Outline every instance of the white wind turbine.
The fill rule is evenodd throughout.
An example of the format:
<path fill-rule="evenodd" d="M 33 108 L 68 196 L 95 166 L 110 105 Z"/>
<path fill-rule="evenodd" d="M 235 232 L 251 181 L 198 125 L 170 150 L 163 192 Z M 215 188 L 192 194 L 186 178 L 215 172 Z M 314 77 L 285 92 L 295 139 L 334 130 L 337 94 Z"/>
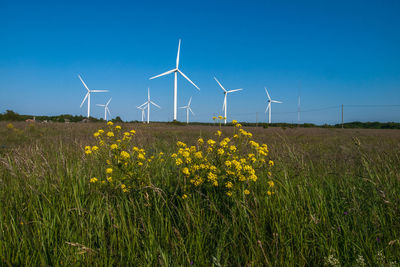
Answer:
<path fill-rule="evenodd" d="M 243 90 L 244 89 L 236 89 L 227 91 L 221 84 L 217 79 L 215 76 L 214 78 L 217 82 L 224 92 L 224 101 L 223 105 L 222 110 L 224 110 L 224 114 L 225 122 L 224 121 L 225 125 L 227 122 L 227 94 L 230 93 Z"/>
<path fill-rule="evenodd" d="M 150 80 L 153 79 L 166 75 L 173 73 L 174 73 L 174 108 L 173 119 L 176 120 L 177 120 L 177 80 L 178 72 L 195 87 L 199 90 L 201 89 L 189 79 L 179 68 L 179 64 L 180 48 L 181 40 L 179 39 L 178 49 L 176 63 L 176 68 L 173 69 L 158 75 L 150 78 Z"/>
<path fill-rule="evenodd" d="M 269 124 L 271 124 L 271 117 L 272 109 L 271 111 L 272 105 L 270 104 L 275 103 L 284 103 L 279 101 L 273 100 L 272 100 L 268 92 L 266 87 L 265 86 L 265 90 L 267 94 L 268 98 L 267 103 L 268 101 L 267 109 L 266 107 L 265 114 L 268 110 L 269 112 Z"/>
<path fill-rule="evenodd" d="M 90 90 L 87 86 L 79 74 L 78 77 L 81 81 L 86 89 L 87 89 L 87 93 L 84 98 L 80 106 L 81 108 L 87 98 L 88 100 L 88 114 L 87 116 L 89 119 L 90 115 L 90 95 L 91 93 L 104 92 L 108 92 L 108 90 Z"/>
<path fill-rule="evenodd" d="M 137 106 L 137 108 L 141 110 L 142 121 L 144 124 L 145 110 L 147 106 Z"/>
<path fill-rule="evenodd" d="M 157 105 L 157 104 L 150 100 L 150 90 L 148 87 L 148 100 L 137 108 L 141 108 L 143 107 L 147 108 L 147 123 L 149 123 L 150 113 L 150 104 L 151 104 L 161 109 L 161 107 Z"/>
<path fill-rule="evenodd" d="M 191 96 L 188 103 L 186 106 L 184 106 L 179 108 L 184 108 L 186 109 L 187 121 L 187 125 L 189 122 L 189 111 L 194 115 L 195 115 L 190 106 L 192 98 Z"/>
<path fill-rule="evenodd" d="M 108 102 L 104 105 L 105 104 L 97 104 L 95 105 L 104 107 L 104 113 L 105 111 L 104 116 L 105 121 L 107 121 L 107 111 L 111 118 L 111 114 L 109 109 L 108 106 L 111 101 L 112 98 L 110 98 Z"/>

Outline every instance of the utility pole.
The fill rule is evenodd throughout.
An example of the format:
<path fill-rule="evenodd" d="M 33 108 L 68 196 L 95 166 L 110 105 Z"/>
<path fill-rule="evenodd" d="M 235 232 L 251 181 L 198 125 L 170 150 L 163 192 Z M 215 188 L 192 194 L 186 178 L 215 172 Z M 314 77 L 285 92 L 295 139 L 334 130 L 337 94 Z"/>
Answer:
<path fill-rule="evenodd" d="M 341 106 L 341 114 L 342 126 L 342 130 L 344 128 L 344 124 L 343 115 L 343 103 Z"/>

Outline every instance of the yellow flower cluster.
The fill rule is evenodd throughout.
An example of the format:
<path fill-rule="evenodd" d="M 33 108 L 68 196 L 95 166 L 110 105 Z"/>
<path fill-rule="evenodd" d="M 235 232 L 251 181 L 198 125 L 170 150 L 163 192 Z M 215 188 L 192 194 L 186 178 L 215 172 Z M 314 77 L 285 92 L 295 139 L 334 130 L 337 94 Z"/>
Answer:
<path fill-rule="evenodd" d="M 197 146 L 189 146 L 180 141 L 176 143 L 178 150 L 174 153 L 171 156 L 180 170 L 180 174 L 183 178 L 185 195 L 189 195 L 197 190 L 207 191 L 207 189 L 221 192 L 229 197 L 236 195 L 250 195 L 252 184 L 258 181 L 258 175 L 269 171 L 273 164 L 271 160 L 267 161 L 268 151 L 267 145 L 258 143 L 251 139 L 252 134 L 244 130 L 236 121 L 232 121 L 236 129 L 232 138 L 226 137 L 222 138 L 222 133 L 219 129 L 215 135 L 219 138 L 216 140 L 210 139 L 205 143 L 201 137 L 197 141 Z"/>
<path fill-rule="evenodd" d="M 232 197 L 243 197 L 251 194 L 253 188 L 260 179 L 270 179 L 271 174 L 270 169 L 274 166 L 274 162 L 268 158 L 268 150 L 267 145 L 258 143 L 252 139 L 252 134 L 244 130 L 241 125 L 233 120 L 234 131 L 232 136 L 227 136 L 219 129 L 215 134 L 216 138 L 205 141 L 201 136 L 194 145 L 189 146 L 180 140 L 176 144 L 176 152 L 164 157 L 164 152 L 158 152 L 153 155 L 147 153 L 144 149 L 134 145 L 132 141 L 136 133 L 135 129 L 123 132 L 119 125 L 115 126 L 112 122 L 107 122 L 107 129 L 100 129 L 93 134 L 98 143 L 94 146 L 85 146 L 85 154 L 97 157 L 101 161 L 106 163 L 101 173 L 90 179 L 90 183 L 120 191 L 127 192 L 150 184 L 151 169 L 162 168 L 169 165 L 163 162 L 168 161 L 177 167 L 172 170 L 177 172 L 178 182 L 183 200 L 189 197 L 196 192 L 209 194 L 217 193 L 228 199 Z M 270 195 L 274 194 L 274 182 L 269 180 L 266 194 Z M 224 119 L 222 116 L 219 120 Z"/>

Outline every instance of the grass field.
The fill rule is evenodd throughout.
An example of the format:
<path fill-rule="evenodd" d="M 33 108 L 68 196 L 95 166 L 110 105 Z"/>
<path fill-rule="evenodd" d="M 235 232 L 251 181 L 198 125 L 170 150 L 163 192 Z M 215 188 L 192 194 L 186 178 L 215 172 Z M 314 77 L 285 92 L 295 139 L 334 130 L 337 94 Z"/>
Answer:
<path fill-rule="evenodd" d="M 5 123 L 0 124 L 0 265 L 67 266 L 85 265 L 184 266 L 400 266 L 400 130 L 327 129 L 313 128 L 243 128 L 253 134 L 253 140 L 268 145 L 268 158 L 274 161 L 269 179 L 266 169 L 257 170 L 258 179 L 251 188 L 250 193 L 229 197 L 215 189 L 183 191 L 184 178 L 170 155 L 177 151 L 176 141 L 181 141 L 189 145 L 195 145 L 199 137 L 216 139 L 217 126 L 179 126 L 163 124 L 121 124 L 123 131 L 136 130 L 132 143 L 144 148 L 147 156 L 164 154 L 164 160 L 155 157 L 146 170 L 146 176 L 126 193 L 111 186 L 102 186 L 89 182 L 92 177 L 105 178 L 104 157 L 85 154 L 85 147 L 98 144 L 92 134 L 105 125 L 100 123 L 80 124 L 47 124 Z M 234 127 L 221 127 L 222 136 L 233 136 Z"/>

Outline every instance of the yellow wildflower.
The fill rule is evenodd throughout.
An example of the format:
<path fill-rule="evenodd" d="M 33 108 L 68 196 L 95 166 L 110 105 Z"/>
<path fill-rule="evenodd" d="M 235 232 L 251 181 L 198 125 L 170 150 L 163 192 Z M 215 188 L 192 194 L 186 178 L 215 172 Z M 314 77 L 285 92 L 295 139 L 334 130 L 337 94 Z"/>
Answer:
<path fill-rule="evenodd" d="M 269 160 L 269 165 L 270 167 L 274 166 L 274 162 L 271 160 Z"/>
<path fill-rule="evenodd" d="M 133 135 L 137 132 L 136 131 L 132 129 L 131 131 L 130 129 L 130 133 L 134 134 Z"/>
<path fill-rule="evenodd" d="M 97 146 L 93 146 L 92 149 L 92 151 L 97 151 L 99 148 Z"/>
<path fill-rule="evenodd" d="M 215 120 L 218 118 L 214 116 L 213 115 L 212 119 Z"/>
<path fill-rule="evenodd" d="M 114 128 L 117 130 L 121 130 L 121 126 L 118 125 Z"/>
<path fill-rule="evenodd" d="M 268 190 L 267 192 L 268 196 L 271 196 L 272 194 L 272 192 Z"/>
<path fill-rule="evenodd" d="M 176 165 L 178 166 L 182 164 L 183 163 L 182 159 L 178 158 L 176 160 Z"/>
<path fill-rule="evenodd" d="M 182 169 L 182 173 L 186 175 L 190 175 L 189 169 L 186 167 Z"/>
<path fill-rule="evenodd" d="M 200 159 L 203 157 L 202 153 L 203 152 L 199 151 L 195 153 L 194 154 L 195 158 Z"/>
<path fill-rule="evenodd" d="M 180 141 L 179 141 L 175 144 L 179 147 L 186 147 L 186 144 Z"/>
<path fill-rule="evenodd" d="M 227 196 L 231 197 L 232 196 L 232 192 L 231 191 L 227 191 L 226 194 Z"/>
<path fill-rule="evenodd" d="M 107 179 L 109 183 L 110 182 L 111 184 L 112 180 L 112 177 L 108 177 Z"/>
<path fill-rule="evenodd" d="M 90 179 L 90 183 L 95 183 L 99 180 L 95 177 L 94 177 Z"/>
<path fill-rule="evenodd" d="M 107 125 L 112 126 L 113 124 L 112 120 L 111 122 L 110 120 L 107 124 Z"/>
<path fill-rule="evenodd" d="M 126 159 L 125 160 L 130 158 L 130 154 L 129 153 L 125 151 L 121 151 L 120 155 L 122 159 Z"/>
<path fill-rule="evenodd" d="M 116 144 L 112 144 L 110 147 L 111 150 L 117 149 L 118 147 L 118 145 Z"/>
<path fill-rule="evenodd" d="M 246 189 L 244 191 L 245 196 L 246 195 L 250 194 L 250 191 Z"/>
<path fill-rule="evenodd" d="M 221 136 L 222 132 L 218 130 L 216 134 L 217 136 Z"/>
<path fill-rule="evenodd" d="M 219 148 L 217 152 L 219 156 L 220 155 L 222 155 L 226 152 L 221 148 Z"/>
<path fill-rule="evenodd" d="M 187 194 L 183 194 L 182 197 L 183 200 L 187 198 L 188 197 Z"/>
<path fill-rule="evenodd" d="M 239 122 L 236 120 L 232 120 L 232 124 L 237 124 Z"/>
<path fill-rule="evenodd" d="M 272 188 L 273 188 L 275 184 L 274 183 L 272 180 L 270 181 L 268 181 L 269 186 Z"/>
<path fill-rule="evenodd" d="M 97 137 L 101 134 L 99 132 L 95 132 L 94 135 L 94 137 Z"/>
<path fill-rule="evenodd" d="M 98 130 L 99 134 L 105 133 L 104 132 L 104 130 L 100 129 Z"/>
<path fill-rule="evenodd" d="M 199 145 L 202 145 L 204 142 L 205 141 L 201 138 L 200 137 L 197 141 Z"/>
<path fill-rule="evenodd" d="M 121 184 L 121 188 L 124 189 L 126 188 L 126 185 L 125 184 Z"/>
<path fill-rule="evenodd" d="M 111 174 L 113 171 L 113 169 L 111 168 L 107 168 L 106 171 L 107 174 Z"/>
<path fill-rule="evenodd" d="M 110 131 L 111 132 L 107 132 L 107 136 L 110 137 L 114 137 L 114 133 Z"/>
<path fill-rule="evenodd" d="M 221 120 L 224 118 L 222 116 L 218 116 L 218 119 Z"/>
<path fill-rule="evenodd" d="M 227 182 L 225 185 L 225 187 L 230 189 L 230 188 L 234 187 L 233 186 L 232 182 Z"/>

